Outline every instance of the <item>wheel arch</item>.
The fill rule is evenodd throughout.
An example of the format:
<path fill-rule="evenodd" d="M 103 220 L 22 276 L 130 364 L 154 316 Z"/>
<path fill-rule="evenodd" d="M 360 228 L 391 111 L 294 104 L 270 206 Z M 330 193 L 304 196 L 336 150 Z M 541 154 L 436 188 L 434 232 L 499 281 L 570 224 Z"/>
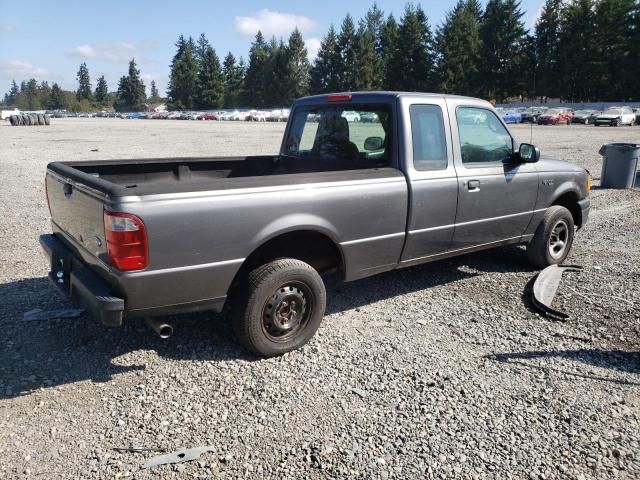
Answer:
<path fill-rule="evenodd" d="M 305 226 L 291 227 L 273 232 L 262 240 L 245 259 L 235 276 L 229 288 L 229 295 L 249 272 L 260 265 L 279 258 L 295 258 L 309 264 L 321 274 L 337 274 L 341 280 L 345 277 L 346 265 L 346 260 L 342 249 L 332 233 L 316 225 L 314 226 Z"/>
<path fill-rule="evenodd" d="M 580 196 L 577 190 L 571 189 L 560 192 L 552 202 L 550 206 L 562 206 L 568 209 L 572 216 L 574 223 L 578 228 L 582 228 L 582 213 L 579 204 Z"/>

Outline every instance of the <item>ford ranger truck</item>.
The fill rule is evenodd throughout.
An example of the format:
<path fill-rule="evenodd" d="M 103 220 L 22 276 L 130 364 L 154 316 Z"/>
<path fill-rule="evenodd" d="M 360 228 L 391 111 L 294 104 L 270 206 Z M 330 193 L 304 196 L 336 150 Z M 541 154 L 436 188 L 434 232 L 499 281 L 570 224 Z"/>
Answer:
<path fill-rule="evenodd" d="M 584 169 L 564 161 L 542 158 L 535 145 L 518 144 L 490 103 L 478 99 L 437 94 L 368 92 L 320 95 L 300 99 L 293 105 L 279 154 L 266 156 L 194 158 L 171 158 L 49 163 L 46 173 L 46 187 L 53 232 L 39 238 L 51 266 L 51 284 L 108 326 L 118 326 L 129 318 L 144 317 L 163 338 L 171 334 L 171 327 L 162 318 L 175 313 L 210 310 L 219 312 L 233 300 L 229 310 L 238 341 L 251 353 L 267 358 L 301 347 L 313 337 L 325 313 L 326 293 L 324 279 L 334 277 L 347 282 L 388 271 L 500 246 L 526 244 L 530 263 L 539 268 L 562 262 L 568 256 L 576 231 L 586 223 L 589 211 L 590 177 Z"/>

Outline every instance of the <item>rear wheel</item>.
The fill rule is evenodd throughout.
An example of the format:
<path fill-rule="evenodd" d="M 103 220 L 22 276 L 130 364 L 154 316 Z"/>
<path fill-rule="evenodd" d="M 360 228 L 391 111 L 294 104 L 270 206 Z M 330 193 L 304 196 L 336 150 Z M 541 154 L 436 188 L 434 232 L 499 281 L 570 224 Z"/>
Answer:
<path fill-rule="evenodd" d="M 245 349 L 260 357 L 273 357 L 299 348 L 308 342 L 319 328 L 326 307 L 326 292 L 324 284 L 318 272 L 306 263 L 295 259 L 281 259 L 267 263 L 251 271 L 246 280 L 239 290 L 233 305 L 233 323 L 237 339 Z"/>
<path fill-rule="evenodd" d="M 548 208 L 541 223 L 536 230 L 534 237 L 527 247 L 527 252 L 530 263 L 537 268 L 545 268 L 550 265 L 562 263 L 569 254 L 572 244 L 574 236 L 574 222 L 571 213 L 567 208 L 558 205 Z"/>

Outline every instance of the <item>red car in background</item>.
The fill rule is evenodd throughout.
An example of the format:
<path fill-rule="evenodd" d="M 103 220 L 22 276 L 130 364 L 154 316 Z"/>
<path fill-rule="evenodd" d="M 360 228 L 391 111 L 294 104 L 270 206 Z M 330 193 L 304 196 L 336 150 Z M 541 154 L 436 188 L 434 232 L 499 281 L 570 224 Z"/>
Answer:
<path fill-rule="evenodd" d="M 566 108 L 552 108 L 540 115 L 538 117 L 537 123 L 540 125 L 545 125 L 570 124 L 573 116 L 573 110 Z"/>
<path fill-rule="evenodd" d="M 203 113 L 196 118 L 199 120 L 218 120 L 218 116 L 216 114 L 212 113 Z"/>

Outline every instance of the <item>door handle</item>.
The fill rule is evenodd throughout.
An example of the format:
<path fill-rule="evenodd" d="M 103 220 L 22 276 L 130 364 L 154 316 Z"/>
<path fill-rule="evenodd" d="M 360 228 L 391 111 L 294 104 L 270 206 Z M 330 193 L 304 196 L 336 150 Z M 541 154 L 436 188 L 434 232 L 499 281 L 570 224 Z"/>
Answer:
<path fill-rule="evenodd" d="M 479 191 L 480 189 L 480 181 L 478 180 L 469 180 L 465 183 L 467 183 L 467 187 L 468 191 L 472 192 Z"/>

